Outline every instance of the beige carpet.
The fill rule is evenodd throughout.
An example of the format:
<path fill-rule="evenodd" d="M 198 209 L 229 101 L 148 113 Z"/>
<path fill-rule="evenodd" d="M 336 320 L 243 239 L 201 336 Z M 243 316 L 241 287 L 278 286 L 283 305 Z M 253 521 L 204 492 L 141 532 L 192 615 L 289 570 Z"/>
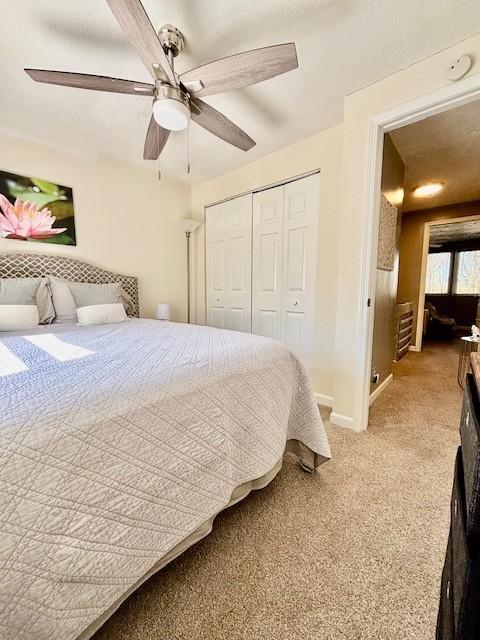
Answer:
<path fill-rule="evenodd" d="M 421 353 L 409 353 L 396 368 L 394 382 L 372 407 L 370 430 L 361 434 L 327 425 L 334 456 L 313 478 L 303 473 L 290 457 L 274 483 L 222 514 L 217 520 L 212 534 L 140 588 L 95 636 L 95 640 L 338 640 L 342 639 L 433 640 L 439 583 L 448 528 L 450 491 L 458 433 L 461 394 L 456 383 L 457 354 L 451 347 L 427 348 Z"/>

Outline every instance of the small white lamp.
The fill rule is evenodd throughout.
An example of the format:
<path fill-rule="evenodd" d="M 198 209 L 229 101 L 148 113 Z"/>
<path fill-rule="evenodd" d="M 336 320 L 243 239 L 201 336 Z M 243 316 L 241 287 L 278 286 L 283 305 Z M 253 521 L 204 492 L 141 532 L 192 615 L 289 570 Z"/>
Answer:
<path fill-rule="evenodd" d="M 157 305 L 155 317 L 159 320 L 170 320 L 170 305 L 167 303 L 161 303 Z"/>
<path fill-rule="evenodd" d="M 190 290 L 191 286 L 190 281 L 190 239 L 191 233 L 195 231 L 201 224 L 201 221 L 193 219 L 187 218 L 180 219 L 180 223 L 185 233 L 187 241 L 187 322 L 190 323 L 190 297 L 191 299 Z"/>

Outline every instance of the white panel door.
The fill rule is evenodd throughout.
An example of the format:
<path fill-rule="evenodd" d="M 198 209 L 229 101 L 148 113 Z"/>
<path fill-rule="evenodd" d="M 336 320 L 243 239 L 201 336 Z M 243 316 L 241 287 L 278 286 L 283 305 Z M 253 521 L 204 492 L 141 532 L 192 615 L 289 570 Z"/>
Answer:
<path fill-rule="evenodd" d="M 253 194 L 253 244 L 252 281 L 252 331 L 256 334 L 282 340 L 282 271 L 283 247 L 284 203 L 284 187 L 280 186 Z"/>
<path fill-rule="evenodd" d="M 251 332 L 251 270 L 252 258 L 251 253 L 252 231 L 252 195 L 248 194 L 208 208 L 206 210 L 207 302 L 207 325 L 239 331 Z"/>
<path fill-rule="evenodd" d="M 313 349 L 314 335 L 318 232 L 319 202 L 319 175 L 317 174 L 284 185 L 283 261 L 282 278 L 283 301 L 282 306 L 282 341 L 306 363 L 310 360 Z"/>

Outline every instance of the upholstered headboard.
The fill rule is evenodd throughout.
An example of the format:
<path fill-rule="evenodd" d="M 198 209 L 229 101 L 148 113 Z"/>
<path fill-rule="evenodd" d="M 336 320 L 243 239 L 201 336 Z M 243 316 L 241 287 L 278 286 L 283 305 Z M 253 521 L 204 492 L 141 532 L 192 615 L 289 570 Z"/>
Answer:
<path fill-rule="evenodd" d="M 131 298 L 135 309 L 133 316 L 138 317 L 139 313 L 138 281 L 136 277 L 122 275 L 111 272 L 77 259 L 64 256 L 35 253 L 11 252 L 0 252 L 0 277 L 38 277 L 50 275 L 59 277 L 74 281 L 96 283 L 121 282 L 122 287 Z"/>

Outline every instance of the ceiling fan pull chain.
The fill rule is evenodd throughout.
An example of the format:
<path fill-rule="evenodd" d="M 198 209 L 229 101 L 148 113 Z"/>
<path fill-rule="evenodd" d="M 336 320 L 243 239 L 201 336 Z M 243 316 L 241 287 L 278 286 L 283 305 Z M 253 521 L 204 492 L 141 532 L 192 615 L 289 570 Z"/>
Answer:
<path fill-rule="evenodd" d="M 161 137 L 157 136 L 157 140 L 158 160 L 158 181 L 161 181 L 162 176 L 161 172 L 161 168 L 160 153 L 161 152 L 160 145 L 160 138 Z"/>

